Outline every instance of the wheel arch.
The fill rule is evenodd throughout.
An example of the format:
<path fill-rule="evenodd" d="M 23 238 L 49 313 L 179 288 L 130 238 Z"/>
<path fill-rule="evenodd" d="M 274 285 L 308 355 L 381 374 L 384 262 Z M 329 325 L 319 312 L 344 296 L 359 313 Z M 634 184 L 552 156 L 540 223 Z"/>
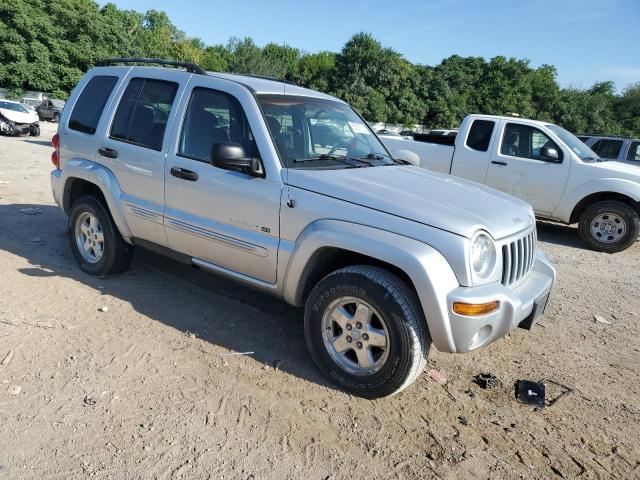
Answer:
<path fill-rule="evenodd" d="M 455 351 L 448 314 L 448 293 L 460 285 L 451 266 L 442 254 L 428 244 L 390 232 L 362 225 L 336 220 L 318 220 L 307 226 L 296 241 L 287 263 L 282 286 L 282 296 L 288 303 L 299 307 L 303 306 L 308 295 L 317 282 L 330 272 L 349 265 L 374 265 L 390 271 L 406 282 L 408 287 L 414 291 L 425 315 L 430 334 L 436 348 L 443 351 Z"/>
<path fill-rule="evenodd" d="M 581 215 L 589 206 L 602 201 L 617 201 L 631 206 L 640 215 L 640 202 L 625 194 L 612 191 L 602 191 L 589 194 L 580 200 L 573 209 L 570 216 L 570 223 L 572 224 L 577 223 Z"/>
<path fill-rule="evenodd" d="M 119 201 L 122 193 L 118 183 L 112 172 L 104 166 L 85 160 L 70 160 L 64 167 L 64 186 L 62 190 L 62 207 L 65 213 L 69 214 L 74 201 L 82 195 L 91 194 L 101 201 L 111 216 L 118 230 L 128 243 L 130 241 L 131 233 Z"/>

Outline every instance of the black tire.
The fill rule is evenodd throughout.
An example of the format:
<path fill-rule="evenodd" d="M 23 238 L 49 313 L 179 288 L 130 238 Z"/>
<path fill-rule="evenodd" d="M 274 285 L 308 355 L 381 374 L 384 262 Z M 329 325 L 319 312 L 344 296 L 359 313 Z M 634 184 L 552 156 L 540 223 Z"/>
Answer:
<path fill-rule="evenodd" d="M 89 274 L 102 277 L 123 272 L 129 266 L 133 253 L 134 247 L 125 242 L 116 227 L 107 208 L 97 199 L 89 194 L 77 199 L 72 206 L 68 224 L 68 236 L 71 249 L 76 260 L 83 271 Z M 75 229 L 78 218 L 84 213 L 88 213 L 96 217 L 101 227 L 104 238 L 104 249 L 100 260 L 95 263 L 91 263 L 84 258 L 76 241 Z"/>
<path fill-rule="evenodd" d="M 40 127 L 38 126 L 33 126 L 30 130 L 29 132 L 30 136 L 40 136 Z"/>
<path fill-rule="evenodd" d="M 627 204 L 613 200 L 608 200 L 595 203 L 586 208 L 580 216 L 578 228 L 581 237 L 585 244 L 592 250 L 610 253 L 616 253 L 625 250 L 635 243 L 638 238 L 640 231 L 640 218 L 637 211 Z M 618 221 L 624 222 L 624 233 L 621 238 L 616 241 L 608 241 L 609 237 L 605 234 L 601 233 L 597 236 L 592 233 L 591 228 L 592 222 L 600 215 L 612 214 L 618 217 Z"/>
<path fill-rule="evenodd" d="M 395 275 L 381 268 L 369 266 L 351 266 L 336 271 L 323 278 L 313 289 L 307 300 L 305 310 L 305 336 L 312 358 L 325 376 L 346 391 L 365 398 L 377 398 L 392 395 L 401 391 L 413 382 L 423 370 L 426 364 L 431 340 L 423 313 L 416 295 L 410 287 Z M 384 319 L 388 332 L 388 353 L 386 359 L 378 371 L 370 374 L 360 375 L 349 372 L 333 359 L 323 338 L 323 316 L 328 307 L 334 302 L 346 297 L 352 297 L 363 300 L 374 308 Z"/>
<path fill-rule="evenodd" d="M 56 113 L 53 114 L 52 121 L 55 123 L 59 123 L 60 118 L 60 114 L 56 112 Z"/>

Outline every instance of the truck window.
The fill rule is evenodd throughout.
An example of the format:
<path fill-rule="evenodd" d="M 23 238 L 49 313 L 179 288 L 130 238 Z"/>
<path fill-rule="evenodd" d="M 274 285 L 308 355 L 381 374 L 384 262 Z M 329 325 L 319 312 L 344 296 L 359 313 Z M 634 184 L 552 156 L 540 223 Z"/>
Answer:
<path fill-rule="evenodd" d="M 225 93 L 201 87 L 197 87 L 193 90 L 185 116 L 180 139 L 178 155 L 205 162 L 210 162 L 213 146 L 218 143 L 225 143 L 234 142 L 242 145 L 247 156 L 259 158 L 258 149 L 242 107 L 234 97 Z"/>
<path fill-rule="evenodd" d="M 493 121 L 483 120 L 474 120 L 472 124 L 466 141 L 466 145 L 473 150 L 482 151 L 488 151 L 490 141 L 495 123 Z"/>
<path fill-rule="evenodd" d="M 619 154 L 622 147 L 622 140 L 600 139 L 590 148 L 602 158 L 611 159 L 617 159 Z"/>
<path fill-rule="evenodd" d="M 69 128 L 78 131 L 93 135 L 96 129 L 107 101 L 118 79 L 116 76 L 95 76 L 87 83 L 75 104 L 68 123 Z"/>
<path fill-rule="evenodd" d="M 548 160 L 539 153 L 543 147 L 554 148 L 558 151 L 561 161 L 562 157 L 562 151 L 548 136 L 538 129 L 534 127 L 526 125 L 509 123 L 505 127 L 502 140 L 501 149 L 501 154 L 511 156 L 546 161 Z"/>
<path fill-rule="evenodd" d="M 177 83 L 153 79 L 135 78 L 130 81 L 118 106 L 111 129 L 110 136 L 114 139 L 160 151 L 162 146 L 166 125 L 178 87 Z"/>
<path fill-rule="evenodd" d="M 640 142 L 632 142 L 627 153 L 626 160 L 631 161 L 636 161 L 640 162 Z"/>

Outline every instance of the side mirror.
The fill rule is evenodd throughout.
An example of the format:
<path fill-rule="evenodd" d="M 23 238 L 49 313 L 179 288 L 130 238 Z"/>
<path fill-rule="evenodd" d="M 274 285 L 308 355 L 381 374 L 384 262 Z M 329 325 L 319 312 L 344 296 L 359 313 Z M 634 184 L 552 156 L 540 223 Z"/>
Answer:
<path fill-rule="evenodd" d="M 560 156 L 558 151 L 556 148 L 548 147 L 543 147 L 540 151 L 540 155 L 546 159 L 556 162 L 556 163 L 560 161 Z"/>
<path fill-rule="evenodd" d="M 212 165 L 226 170 L 242 172 L 253 176 L 264 177 L 264 172 L 260 160 L 256 158 L 247 157 L 243 148 L 240 144 L 234 143 L 215 143 L 212 149 L 211 162 Z"/>
<path fill-rule="evenodd" d="M 394 158 L 400 159 L 405 161 L 415 166 L 420 166 L 420 157 L 414 152 L 407 150 L 401 149 L 399 150 L 394 150 L 391 152 Z"/>

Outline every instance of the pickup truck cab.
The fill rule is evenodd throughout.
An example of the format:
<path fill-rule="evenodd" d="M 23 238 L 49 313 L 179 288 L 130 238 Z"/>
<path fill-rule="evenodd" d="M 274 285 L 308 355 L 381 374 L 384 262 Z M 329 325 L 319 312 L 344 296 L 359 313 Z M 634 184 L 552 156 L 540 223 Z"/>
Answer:
<path fill-rule="evenodd" d="M 590 136 L 580 135 L 579 138 L 592 150 L 601 158 L 605 160 L 621 162 L 640 167 L 640 139 L 627 138 L 607 136 Z"/>
<path fill-rule="evenodd" d="M 193 266 L 228 277 L 274 295 L 304 310 L 305 336 L 311 355 L 323 373 L 343 389 L 370 398 L 393 394 L 408 386 L 423 370 L 431 344 L 445 352 L 471 352 L 504 336 L 518 326 L 529 329 L 543 313 L 556 272 L 537 247 L 534 214 L 527 203 L 478 184 L 431 172 L 392 159 L 371 129 L 350 106 L 339 99 L 283 82 L 249 76 L 207 72 L 194 65 L 155 59 L 115 59 L 89 71 L 71 94 L 54 138 L 52 195 L 68 217 L 69 246 L 83 271 L 100 276 L 124 271 L 135 247 L 150 248 Z M 186 67 L 187 71 L 174 68 L 118 65 L 142 62 Z"/>
<path fill-rule="evenodd" d="M 469 115 L 463 121 L 457 136 L 434 138 L 416 136 L 417 142 L 387 137 L 380 138 L 392 153 L 424 168 L 453 175 L 484 184 L 515 196 L 532 205 L 536 216 L 568 224 L 578 223 L 581 238 L 591 249 L 612 253 L 626 249 L 637 240 L 640 229 L 640 168 L 615 162 L 605 162 L 579 139 L 561 127 L 546 122 L 517 118 L 486 115 Z"/>
<path fill-rule="evenodd" d="M 58 122 L 59 120 L 65 105 L 65 101 L 57 99 L 45 99 L 38 105 L 35 108 L 39 116 L 40 120 L 50 120 L 54 122 Z"/>

